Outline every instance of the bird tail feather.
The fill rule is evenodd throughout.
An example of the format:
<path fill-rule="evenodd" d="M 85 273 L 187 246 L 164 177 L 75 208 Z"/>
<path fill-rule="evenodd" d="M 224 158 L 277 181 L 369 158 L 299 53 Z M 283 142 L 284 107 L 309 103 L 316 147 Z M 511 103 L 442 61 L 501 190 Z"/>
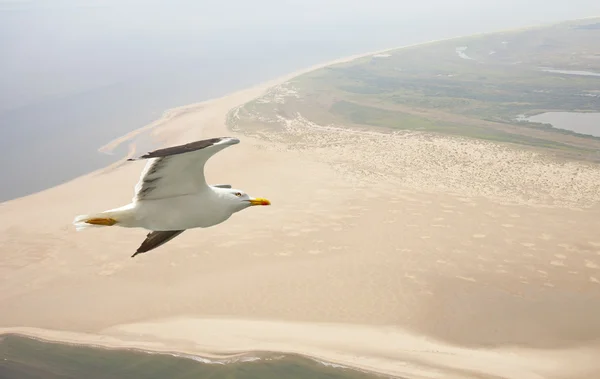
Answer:
<path fill-rule="evenodd" d="M 115 212 L 102 212 L 94 214 L 86 215 L 79 215 L 74 218 L 73 223 L 77 232 L 85 229 L 92 228 L 102 227 L 115 225 L 118 221 Z"/>

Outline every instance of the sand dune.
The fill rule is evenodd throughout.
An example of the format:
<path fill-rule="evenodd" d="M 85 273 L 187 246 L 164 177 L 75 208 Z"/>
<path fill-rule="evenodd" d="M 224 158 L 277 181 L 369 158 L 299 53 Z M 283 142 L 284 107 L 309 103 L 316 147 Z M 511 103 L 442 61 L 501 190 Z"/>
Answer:
<path fill-rule="evenodd" d="M 133 162 L 98 171 L 46 191 L 0 204 L 0 309 L 0 332 L 17 332 L 55 340 L 202 354 L 248 350 L 268 350 L 301 353 L 348 365 L 411 378 L 592 378 L 600 376 L 600 302 L 599 167 L 558 161 L 491 145 L 433 136 L 369 134 L 315 130 L 297 123 L 283 133 L 254 136 L 227 130 L 224 122 L 227 111 L 264 93 L 265 89 L 285 81 L 289 76 L 252 89 L 168 113 L 168 118 L 151 126 L 155 137 L 165 145 L 220 135 L 237 135 L 243 142 L 211 158 L 206 177 L 213 183 L 229 183 L 273 202 L 271 207 L 247 210 L 215 228 L 189 231 L 155 251 L 133 259 L 128 258 L 147 232 L 115 228 L 76 233 L 71 224 L 74 215 L 114 207 L 128 202 L 144 162 Z M 131 134 L 108 146 L 130 141 Z"/>

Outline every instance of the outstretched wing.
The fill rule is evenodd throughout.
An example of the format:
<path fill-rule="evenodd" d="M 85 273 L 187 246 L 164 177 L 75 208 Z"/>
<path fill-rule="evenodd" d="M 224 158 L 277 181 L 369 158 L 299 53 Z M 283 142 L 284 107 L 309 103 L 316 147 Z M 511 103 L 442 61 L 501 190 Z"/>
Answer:
<path fill-rule="evenodd" d="M 171 240 L 185 231 L 186 230 L 179 230 L 175 231 L 155 231 L 148 233 L 146 238 L 140 246 L 132 256 L 132 258 L 139 254 L 147 252 L 156 248 L 166 243 Z"/>
<path fill-rule="evenodd" d="M 207 160 L 216 153 L 227 147 L 241 142 L 236 138 L 228 137 L 215 138 L 197 141 L 182 145 L 156 150 L 136 158 L 127 159 L 131 161 L 143 159 L 149 159 L 135 188 L 133 201 L 165 198 L 196 193 L 208 188 L 204 174 L 204 166 Z"/>

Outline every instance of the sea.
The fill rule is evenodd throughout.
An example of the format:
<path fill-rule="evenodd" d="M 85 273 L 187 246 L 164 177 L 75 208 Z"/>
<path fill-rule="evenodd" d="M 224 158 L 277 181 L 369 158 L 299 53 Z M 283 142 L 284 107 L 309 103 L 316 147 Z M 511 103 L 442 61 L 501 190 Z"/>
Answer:
<path fill-rule="evenodd" d="M 118 349 L 99 348 L 42 341 L 31 338 L 14 335 L 0 336 L 0 379 L 174 379 L 365 379 L 379 379 L 388 377 L 363 372 L 342 366 L 295 355 L 263 354 L 227 360 L 211 360 L 199 357 Z"/>
<path fill-rule="evenodd" d="M 110 154 L 99 152 L 100 147 L 121 136 L 161 118 L 164 111 L 172 108 L 216 98 L 316 64 L 363 51 L 369 51 L 367 47 L 338 44 L 333 46 L 296 42 L 279 42 L 264 46 L 255 41 L 222 41 L 210 41 L 194 46 L 196 52 L 179 58 L 176 52 L 172 53 L 173 62 L 154 63 L 152 67 L 130 76 L 98 74 L 104 78 L 96 84 L 84 78 L 77 79 L 80 84 L 55 93 L 25 98 L 13 106 L 0 109 L 0 175 L 6 185 L 0 186 L 0 202 L 35 193 L 104 167 L 124 157 L 128 146 L 120 146 Z M 140 58 L 132 54 L 128 61 L 137 62 Z"/>
<path fill-rule="evenodd" d="M 356 37 L 351 24 L 307 27 L 283 25 L 256 27 L 203 28 L 200 9 L 197 22 L 189 21 L 184 30 L 173 30 L 174 25 L 165 25 L 140 11 L 126 14 L 141 25 L 136 29 L 128 19 L 118 25 L 112 8 L 62 9 L 16 6 L 4 11 L 0 0 L 0 49 L 3 57 L 0 61 L 0 175 L 4 183 L 0 188 L 0 203 L 38 192 L 107 166 L 126 156 L 128 146 L 120 146 L 110 154 L 99 152 L 99 148 L 117 138 L 159 119 L 166 110 L 223 96 L 308 67 L 342 57 L 405 44 L 411 41 L 429 38 L 426 33 L 416 38 L 384 26 L 364 25 L 365 33 Z M 145 12 L 151 12 L 154 5 L 149 4 Z"/>

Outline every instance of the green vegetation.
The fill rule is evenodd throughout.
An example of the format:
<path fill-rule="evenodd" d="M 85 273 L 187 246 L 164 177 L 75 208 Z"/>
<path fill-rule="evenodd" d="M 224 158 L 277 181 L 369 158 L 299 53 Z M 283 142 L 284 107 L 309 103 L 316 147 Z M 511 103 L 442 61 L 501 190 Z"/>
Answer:
<path fill-rule="evenodd" d="M 498 142 L 508 142 L 518 144 L 541 146 L 555 148 L 569 149 L 572 147 L 563 143 L 526 136 L 518 136 L 510 133 L 495 129 L 434 120 L 405 113 L 391 111 L 375 107 L 371 107 L 345 101 L 341 101 L 336 103 L 330 108 L 332 113 L 339 115 L 354 124 L 405 130 L 425 131 L 465 136 L 473 138 L 490 140 Z"/>
<path fill-rule="evenodd" d="M 453 39 L 389 51 L 385 56 L 369 56 L 317 70 L 297 77 L 286 85 L 296 91 L 296 95 L 287 97 L 282 101 L 253 102 L 244 107 L 248 115 L 278 115 L 285 118 L 292 118 L 299 113 L 305 118 L 319 124 L 333 123 L 350 127 L 361 126 L 422 131 L 470 137 L 550 149 L 576 157 L 589 156 L 600 149 L 600 138 L 557 129 L 548 124 L 539 124 L 520 121 L 518 116 L 528 116 L 549 111 L 600 111 L 600 77 L 548 72 L 543 70 L 549 69 L 600 72 L 600 54 L 597 49 L 600 38 L 600 23 L 598 19 L 569 22 L 555 25 Z M 254 127 L 267 124 L 248 117 L 241 122 Z M 272 118 L 269 126 L 277 125 Z"/>

